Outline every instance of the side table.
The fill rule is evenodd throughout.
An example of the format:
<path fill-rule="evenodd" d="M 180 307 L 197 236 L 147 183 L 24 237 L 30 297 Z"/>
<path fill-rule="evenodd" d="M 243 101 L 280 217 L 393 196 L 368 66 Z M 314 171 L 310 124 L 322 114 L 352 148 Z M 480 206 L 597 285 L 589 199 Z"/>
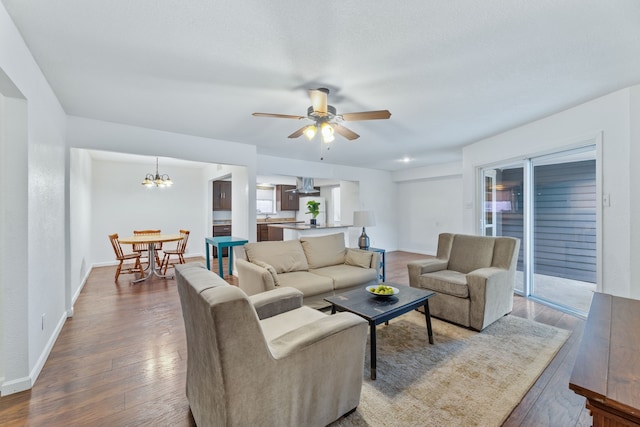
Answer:
<path fill-rule="evenodd" d="M 385 266 L 386 260 L 385 258 L 386 254 L 386 250 L 381 248 L 368 247 L 368 251 L 376 252 L 380 253 L 380 266 L 382 270 L 382 273 L 380 277 L 379 277 L 383 283 L 384 282 L 386 281 L 386 271 Z"/>
<path fill-rule="evenodd" d="M 233 257 L 233 246 L 241 246 L 249 242 L 248 240 L 231 236 L 219 236 L 215 237 L 205 237 L 206 257 L 206 263 L 207 269 L 211 270 L 210 261 L 210 254 L 209 245 L 215 247 L 218 253 L 218 264 L 220 277 L 224 278 L 223 263 L 223 259 L 221 250 L 224 248 L 229 248 L 228 253 L 228 274 L 232 275 Z"/>

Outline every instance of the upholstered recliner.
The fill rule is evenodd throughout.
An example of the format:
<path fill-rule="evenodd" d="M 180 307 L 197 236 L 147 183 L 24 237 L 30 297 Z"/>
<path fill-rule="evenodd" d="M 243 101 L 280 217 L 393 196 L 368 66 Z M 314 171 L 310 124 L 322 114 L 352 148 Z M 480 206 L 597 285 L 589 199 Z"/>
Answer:
<path fill-rule="evenodd" d="M 519 239 L 508 237 L 490 237 L 443 233 L 439 235 L 437 254 L 437 258 L 410 262 L 408 266 L 410 286 L 431 290 L 438 294 L 429 300 L 430 314 L 436 317 L 480 331 L 512 310 L 515 274 L 520 243 Z"/>
<path fill-rule="evenodd" d="M 302 305 L 302 293 L 292 288 L 281 288 L 249 297 L 240 289 L 227 283 L 199 263 L 176 264 L 176 275 L 186 331 L 188 356 L 186 392 L 194 419 L 198 426 L 325 426 L 358 406 L 362 386 L 364 357 L 368 325 L 366 321 L 350 313 L 326 314 Z"/>

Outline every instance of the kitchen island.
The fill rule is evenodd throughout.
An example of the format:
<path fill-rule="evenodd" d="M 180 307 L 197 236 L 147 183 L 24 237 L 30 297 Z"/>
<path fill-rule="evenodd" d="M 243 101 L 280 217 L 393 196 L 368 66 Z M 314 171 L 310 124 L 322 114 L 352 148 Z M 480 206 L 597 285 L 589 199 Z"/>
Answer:
<path fill-rule="evenodd" d="M 312 236 L 319 236 L 333 234 L 341 232 L 344 233 L 345 243 L 348 247 L 348 228 L 353 227 L 352 225 L 330 224 L 312 226 L 308 224 L 293 223 L 291 224 L 269 224 L 268 228 L 277 228 L 282 229 L 283 235 L 283 240 L 293 240 L 301 238 L 299 237 Z"/>

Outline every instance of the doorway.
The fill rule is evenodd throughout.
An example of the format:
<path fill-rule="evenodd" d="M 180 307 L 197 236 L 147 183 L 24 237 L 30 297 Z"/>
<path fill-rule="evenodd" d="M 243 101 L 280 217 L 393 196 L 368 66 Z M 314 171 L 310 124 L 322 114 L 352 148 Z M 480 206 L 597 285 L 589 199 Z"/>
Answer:
<path fill-rule="evenodd" d="M 518 162 L 482 169 L 482 203 L 480 228 L 483 235 L 518 237 L 521 241 L 515 288 L 517 293 L 581 315 L 586 315 L 590 306 L 592 295 L 596 289 L 598 246 L 597 172 L 595 145 L 577 149 L 531 158 Z"/>

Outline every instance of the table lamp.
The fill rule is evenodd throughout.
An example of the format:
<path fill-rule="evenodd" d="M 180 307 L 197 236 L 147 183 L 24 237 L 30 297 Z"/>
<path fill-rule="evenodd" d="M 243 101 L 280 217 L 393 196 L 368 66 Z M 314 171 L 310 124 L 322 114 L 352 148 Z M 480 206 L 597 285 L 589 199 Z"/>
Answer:
<path fill-rule="evenodd" d="M 368 226 L 375 226 L 375 219 L 372 211 L 354 211 L 353 220 L 354 226 L 362 227 L 362 233 L 359 238 L 358 242 L 359 248 L 364 250 L 368 250 L 369 246 L 369 238 L 366 234 L 365 227 Z"/>

